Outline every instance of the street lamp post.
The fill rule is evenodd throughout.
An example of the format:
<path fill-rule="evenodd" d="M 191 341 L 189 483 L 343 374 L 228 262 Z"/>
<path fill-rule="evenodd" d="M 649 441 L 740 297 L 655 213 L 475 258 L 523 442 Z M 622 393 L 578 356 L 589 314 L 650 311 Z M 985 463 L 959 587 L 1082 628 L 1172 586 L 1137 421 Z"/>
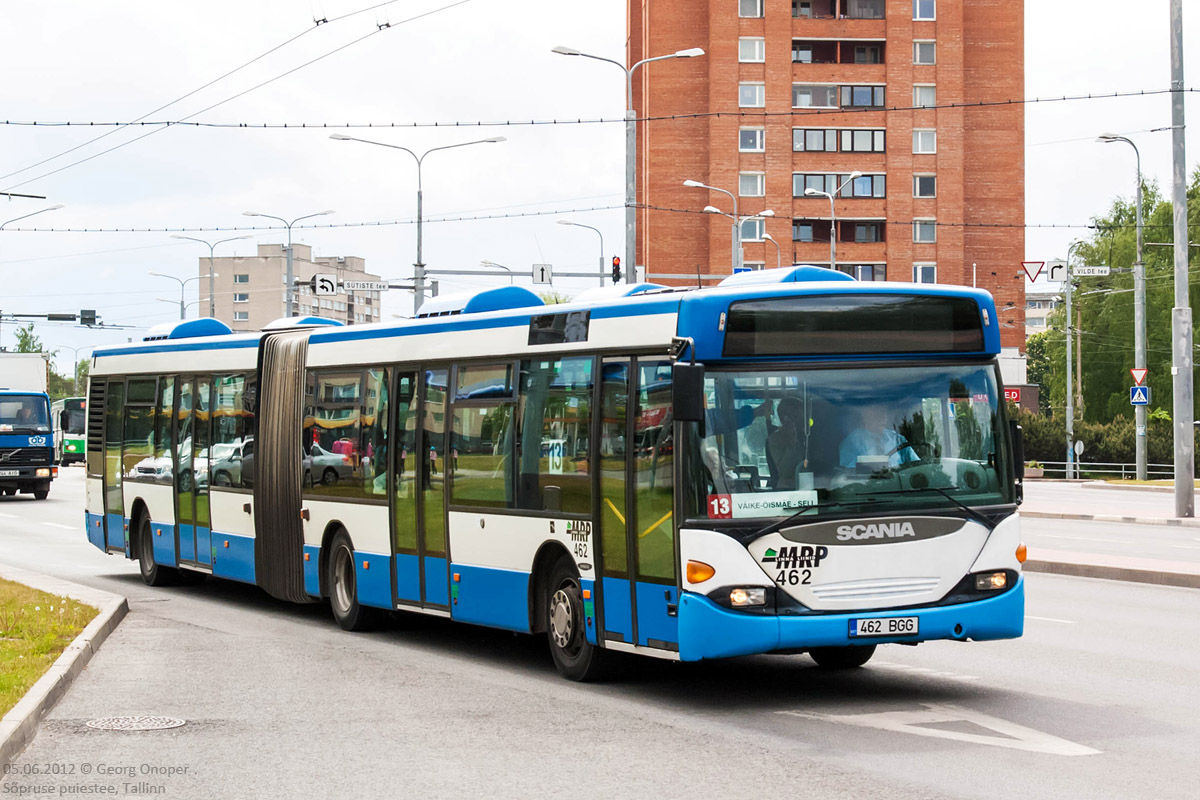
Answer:
<path fill-rule="evenodd" d="M 3 230 L 5 226 L 14 222 L 43 213 L 63 208 L 65 206 L 61 204 L 57 204 L 55 205 L 41 209 L 37 211 L 10 219 L 0 224 L 0 230 Z"/>
<path fill-rule="evenodd" d="M 738 215 L 737 196 L 732 192 L 716 187 L 709 186 L 698 181 L 689 179 L 684 181 L 683 186 L 691 188 L 703 188 L 729 195 L 733 206 L 733 218 L 734 222 L 732 248 L 732 271 L 737 272 L 742 265 L 742 253 L 740 223 Z M 708 206 L 703 210 L 707 213 L 723 213 L 716 210 L 708 211 L 713 206 Z"/>
<path fill-rule="evenodd" d="M 219 240 L 211 243 L 206 240 L 177 234 L 172 234 L 171 238 L 202 243 L 208 246 L 210 250 L 209 265 L 209 317 L 215 318 L 215 295 L 214 280 L 215 276 L 214 269 L 214 254 L 215 246 L 226 242 L 254 238 L 250 235 L 245 235 Z"/>
<path fill-rule="evenodd" d="M 332 209 L 295 218 L 289 222 L 284 218 L 252 211 L 243 212 L 244 216 L 261 217 L 278 220 L 286 226 L 288 234 L 285 295 L 285 317 L 293 316 L 294 275 L 293 268 L 292 226 L 301 220 L 335 213 Z"/>
<path fill-rule="evenodd" d="M 781 249 L 777 241 L 768 233 L 764 232 L 763 238 L 766 240 L 771 242 L 775 247 L 777 254 L 777 269 L 781 267 Z"/>
<path fill-rule="evenodd" d="M 1066 338 L 1066 431 L 1067 444 L 1066 479 L 1077 477 L 1076 455 L 1074 451 L 1074 398 L 1073 341 L 1075 332 L 1072 325 L 1072 308 L 1073 280 L 1071 262 L 1073 251 L 1083 242 L 1076 240 L 1068 247 L 1067 264 L 1067 278 L 1065 290 L 1065 316 L 1064 331 Z"/>
<path fill-rule="evenodd" d="M 1136 163 L 1136 258 L 1134 266 L 1134 352 L 1135 368 L 1145 370 L 1147 357 L 1146 332 L 1146 282 L 1143 249 L 1142 175 L 1140 167 L 1140 153 L 1135 143 L 1126 137 L 1104 132 L 1096 140 L 1103 143 L 1124 142 L 1134 148 Z M 1137 405 L 1135 409 L 1135 424 L 1136 474 L 1137 480 L 1147 480 L 1147 410 L 1145 405 Z"/>
<path fill-rule="evenodd" d="M 167 274 L 152 271 L 147 274 L 152 276 L 168 278 L 179 282 L 181 294 L 179 302 L 181 320 L 186 318 L 186 307 L 188 304 L 185 300 L 185 288 L 187 283 L 196 280 L 200 280 L 202 276 L 197 276 L 189 278 L 183 279 Z M 165 302 L 175 302 L 161 298 L 155 298 Z M 212 277 L 216 277 L 216 273 L 212 273 Z"/>
<path fill-rule="evenodd" d="M 480 265 L 485 267 L 505 270 L 510 275 L 510 285 L 513 285 L 513 279 L 514 277 L 512 269 L 504 265 L 488 260 L 480 260 Z"/>
<path fill-rule="evenodd" d="M 422 173 L 423 159 L 433 152 L 484 143 L 498 143 L 506 141 L 506 137 L 500 136 L 430 148 L 419 155 L 411 149 L 402 146 L 347 136 L 336 132 L 329 137 L 338 141 L 353 141 L 401 150 L 413 157 L 417 166 L 418 181 L 417 200 L 417 245 L 416 262 L 414 266 L 414 317 L 418 313 L 424 298 L 426 275 L 422 247 L 423 194 Z"/>
<path fill-rule="evenodd" d="M 837 231 L 834 198 L 851 182 L 861 176 L 861 172 L 856 170 L 850 173 L 846 181 L 837 187 L 834 193 L 829 193 L 809 187 L 805 189 L 805 196 L 823 196 L 829 199 L 831 211 L 830 252 L 830 269 L 836 269 L 836 249 Z"/>
<path fill-rule="evenodd" d="M 690 58 L 705 55 L 702 48 L 691 48 L 660 56 L 643 59 L 628 67 L 619 61 L 582 52 L 573 48 L 559 46 L 552 49 L 553 53 L 571 56 L 579 56 L 613 64 L 625 72 L 627 85 L 625 121 L 626 133 L 626 240 L 625 245 L 626 283 L 636 283 L 636 114 L 633 104 L 633 73 L 639 67 L 652 62 L 678 58 Z"/>
<path fill-rule="evenodd" d="M 558 220 L 556 224 L 585 228 L 589 229 L 597 233 L 600 239 L 600 253 L 598 265 L 599 281 L 599 286 L 604 287 L 605 269 L 605 251 L 603 241 L 603 233 L 597 228 L 566 220 Z M 629 266 L 632 268 L 632 261 Z"/>
<path fill-rule="evenodd" d="M 733 222 L 735 241 L 734 247 L 735 259 L 732 271 L 735 275 L 744 264 L 742 257 L 742 245 L 741 236 L 743 223 L 747 221 L 775 217 L 772 209 L 766 209 L 756 214 L 740 216 L 735 213 L 731 215 L 724 212 L 718 208 L 710 205 L 703 208 L 701 213 L 714 214 L 724 216 Z M 763 237 L 768 238 L 765 233 Z"/>

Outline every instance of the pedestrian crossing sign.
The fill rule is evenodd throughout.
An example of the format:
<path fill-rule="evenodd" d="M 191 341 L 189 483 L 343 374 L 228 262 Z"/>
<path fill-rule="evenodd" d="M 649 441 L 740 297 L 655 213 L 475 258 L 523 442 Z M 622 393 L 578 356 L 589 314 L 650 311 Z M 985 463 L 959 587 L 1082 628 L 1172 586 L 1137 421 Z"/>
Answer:
<path fill-rule="evenodd" d="M 1130 404 L 1136 406 L 1144 406 L 1149 404 L 1150 400 L 1150 387 L 1146 386 L 1134 386 L 1130 388 Z"/>

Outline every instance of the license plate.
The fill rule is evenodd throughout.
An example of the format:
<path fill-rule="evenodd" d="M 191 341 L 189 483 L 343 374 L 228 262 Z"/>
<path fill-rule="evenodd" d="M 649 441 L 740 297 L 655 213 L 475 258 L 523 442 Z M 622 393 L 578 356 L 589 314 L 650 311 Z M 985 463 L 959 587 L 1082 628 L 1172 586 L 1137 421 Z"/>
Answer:
<path fill-rule="evenodd" d="M 20 470 L 10 469 L 0 470 L 0 477 L 18 477 L 20 474 Z"/>
<path fill-rule="evenodd" d="M 919 631 L 919 617 L 889 617 L 887 618 L 875 618 L 853 619 L 849 621 L 849 638 L 883 636 L 901 636 L 916 635 Z"/>

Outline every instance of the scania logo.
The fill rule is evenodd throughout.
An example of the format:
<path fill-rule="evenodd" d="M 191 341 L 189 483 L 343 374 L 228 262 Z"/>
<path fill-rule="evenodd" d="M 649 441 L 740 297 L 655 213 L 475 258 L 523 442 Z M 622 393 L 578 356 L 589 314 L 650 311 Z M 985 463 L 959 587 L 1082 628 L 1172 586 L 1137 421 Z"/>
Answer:
<path fill-rule="evenodd" d="M 837 536 L 840 541 L 872 539 L 915 537 L 916 534 L 910 521 L 903 522 L 842 525 L 837 528 Z"/>
<path fill-rule="evenodd" d="M 46 442 L 46 437 L 42 436 L 30 436 L 29 439 L 29 446 L 45 446 Z"/>

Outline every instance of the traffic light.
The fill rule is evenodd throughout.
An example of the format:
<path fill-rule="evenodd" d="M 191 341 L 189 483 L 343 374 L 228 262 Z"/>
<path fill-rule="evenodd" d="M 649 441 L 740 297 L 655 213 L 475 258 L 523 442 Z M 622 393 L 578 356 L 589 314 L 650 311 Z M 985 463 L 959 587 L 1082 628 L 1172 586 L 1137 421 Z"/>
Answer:
<path fill-rule="evenodd" d="M 81 309 L 79 315 L 79 324 L 86 326 L 95 326 L 97 323 L 96 311 L 93 309 Z"/>
<path fill-rule="evenodd" d="M 611 274 L 613 283 L 615 284 L 620 282 L 622 276 L 619 256 L 613 256 L 612 261 L 612 272 Z"/>

